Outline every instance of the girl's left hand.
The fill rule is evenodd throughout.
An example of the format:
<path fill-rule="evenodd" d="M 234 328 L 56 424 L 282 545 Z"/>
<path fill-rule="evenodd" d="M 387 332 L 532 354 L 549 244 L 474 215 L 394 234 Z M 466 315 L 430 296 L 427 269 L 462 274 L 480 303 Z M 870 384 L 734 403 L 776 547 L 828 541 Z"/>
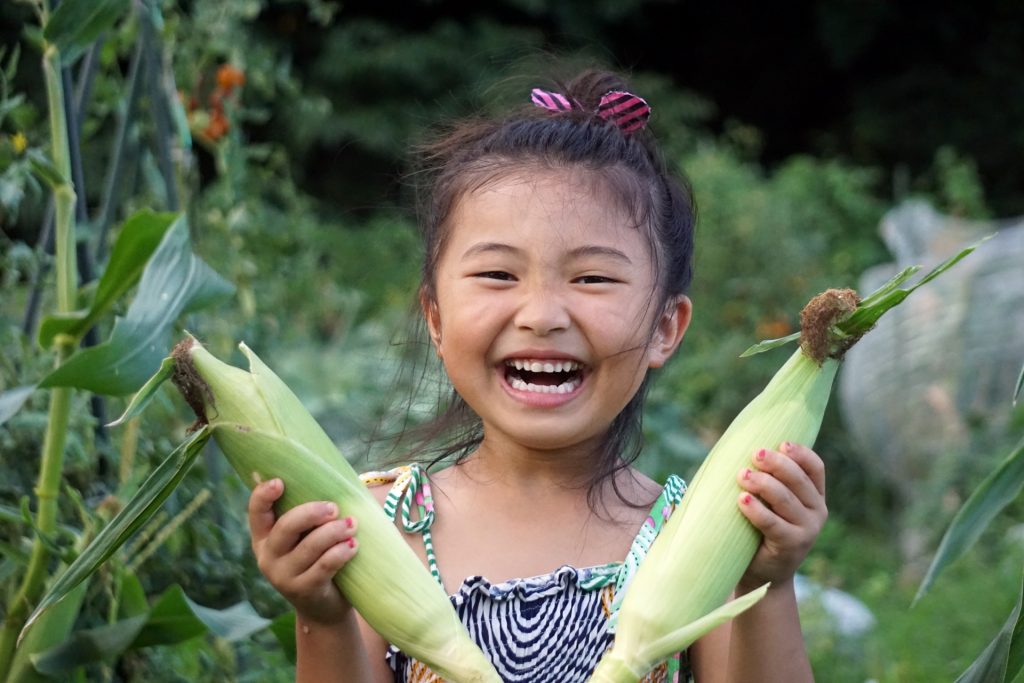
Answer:
<path fill-rule="evenodd" d="M 743 593 L 769 582 L 776 584 L 790 580 L 816 540 L 828 516 L 825 500 L 825 470 L 821 458 L 810 448 L 785 441 L 778 450 L 762 449 L 753 454 L 753 467 L 741 470 L 738 475 L 739 484 L 744 491 L 739 498 L 739 507 L 748 520 L 763 533 L 763 540 L 739 585 L 738 593 Z"/>

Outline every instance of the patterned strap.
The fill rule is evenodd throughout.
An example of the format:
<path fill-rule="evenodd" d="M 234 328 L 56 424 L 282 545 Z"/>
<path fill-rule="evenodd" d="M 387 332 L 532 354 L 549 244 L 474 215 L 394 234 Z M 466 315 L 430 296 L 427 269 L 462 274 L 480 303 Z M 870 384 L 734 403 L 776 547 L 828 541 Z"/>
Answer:
<path fill-rule="evenodd" d="M 386 471 L 365 473 L 360 477 L 368 485 L 391 483 L 391 488 L 385 500 L 383 508 L 386 515 L 393 521 L 400 520 L 403 530 L 408 533 L 420 533 L 423 539 L 428 566 L 433 577 L 443 586 L 438 568 L 430 529 L 435 517 L 431 488 L 426 472 L 417 463 Z M 413 512 L 414 504 L 416 509 L 415 519 Z"/>
<path fill-rule="evenodd" d="M 676 475 L 671 475 L 651 510 L 650 514 L 635 538 L 631 547 L 615 578 L 615 596 L 611 606 L 608 627 L 609 632 L 615 633 L 619 610 L 629 584 L 632 580 L 642 560 L 646 557 L 653 542 L 685 493 L 686 485 L 683 479 Z"/>
<path fill-rule="evenodd" d="M 393 484 L 384 502 L 384 511 L 391 520 L 400 519 L 402 527 L 408 533 L 418 532 L 422 536 L 429 569 L 436 581 L 443 585 L 437 564 L 430 528 L 434 522 L 435 514 L 430 483 L 425 471 L 417 463 L 385 471 L 364 473 L 360 478 L 368 485 Z M 589 568 L 580 575 L 580 586 L 585 590 L 597 590 L 613 584 L 615 597 L 610 609 L 609 630 L 614 633 L 618 612 L 627 587 L 663 526 L 684 495 L 686 487 L 684 480 L 676 475 L 671 475 L 653 506 L 648 517 L 635 538 L 624 562 Z M 415 517 L 412 511 L 415 504 Z"/>

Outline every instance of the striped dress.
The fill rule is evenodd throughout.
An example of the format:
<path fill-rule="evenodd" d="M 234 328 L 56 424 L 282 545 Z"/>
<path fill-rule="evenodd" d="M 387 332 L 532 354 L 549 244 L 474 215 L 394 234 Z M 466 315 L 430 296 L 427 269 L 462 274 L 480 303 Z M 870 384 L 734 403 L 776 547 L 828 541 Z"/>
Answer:
<path fill-rule="evenodd" d="M 491 660 L 505 683 L 581 683 L 587 680 L 603 653 L 612 645 L 619 603 L 642 558 L 686 490 L 682 478 L 670 476 L 623 562 L 582 568 L 565 565 L 546 575 L 492 583 L 480 576 L 468 577 L 450 599 L 471 637 Z M 365 473 L 362 480 L 369 486 L 391 484 L 383 509 L 394 520 L 398 520 L 406 532 L 422 534 L 430 573 L 440 582 L 430 529 L 435 515 L 428 477 L 417 464 L 386 471 Z M 442 679 L 420 663 L 391 645 L 386 658 L 397 683 L 442 683 Z M 662 683 L 693 680 L 684 654 L 655 668 L 640 683 Z"/>

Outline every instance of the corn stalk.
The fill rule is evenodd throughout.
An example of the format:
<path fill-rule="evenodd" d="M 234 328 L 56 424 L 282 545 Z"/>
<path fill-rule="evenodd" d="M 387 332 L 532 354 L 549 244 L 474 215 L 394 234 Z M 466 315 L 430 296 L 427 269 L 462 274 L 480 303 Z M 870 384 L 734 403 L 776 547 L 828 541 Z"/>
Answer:
<path fill-rule="evenodd" d="M 68 387 L 55 387 L 51 391 L 47 428 L 42 447 L 40 471 L 35 491 L 37 506 L 35 525 L 37 529 L 28 565 L 20 586 L 10 604 L 0 637 L 0 680 L 6 680 L 18 636 L 32 608 L 41 596 L 48 573 L 46 567 L 51 554 L 41 536 L 50 535 L 56 530 L 58 508 L 57 504 L 73 390 Z M 56 309 L 58 313 L 70 313 L 75 309 L 77 285 L 74 208 L 77 196 L 71 179 L 71 164 L 61 71 L 61 55 L 56 45 L 44 41 L 43 62 L 52 146 L 52 180 L 56 214 L 55 266 L 56 270 Z M 66 335 L 59 335 L 54 339 L 55 367 L 60 367 L 74 351 L 76 340 Z M 47 9 L 43 8 L 43 24 L 47 19 Z"/>

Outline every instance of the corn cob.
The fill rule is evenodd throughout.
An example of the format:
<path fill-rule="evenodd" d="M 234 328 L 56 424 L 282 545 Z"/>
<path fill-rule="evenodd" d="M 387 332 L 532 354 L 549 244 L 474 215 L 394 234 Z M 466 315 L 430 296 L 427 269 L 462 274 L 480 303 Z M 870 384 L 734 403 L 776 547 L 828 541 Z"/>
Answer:
<path fill-rule="evenodd" d="M 637 681 L 661 661 L 686 648 L 704 634 L 755 604 L 768 591 L 766 586 L 725 604 L 753 557 L 762 538 L 737 508 L 736 501 L 741 490 L 735 479 L 740 468 L 748 466 L 754 449 L 777 446 L 784 441 L 811 445 L 816 438 L 842 356 L 887 311 L 917 288 L 943 272 L 976 248 L 970 247 L 942 264 L 909 289 L 898 289 L 918 268 L 908 268 L 862 302 L 852 290 L 830 290 L 814 298 L 801 313 L 801 333 L 753 347 L 745 356 L 800 338 L 800 346 L 757 397 L 741 411 L 704 460 L 681 503 L 661 531 L 626 591 L 615 621 L 615 641 L 589 679 L 595 683 L 630 683 Z"/>
<path fill-rule="evenodd" d="M 441 586 L 433 579 L 327 435 L 285 384 L 244 343 L 239 346 L 251 365 L 248 372 L 223 363 L 189 337 L 176 347 L 174 382 L 196 412 L 199 422 L 208 425 L 223 453 L 248 486 L 277 477 L 285 483 L 284 494 L 278 502 L 278 513 L 308 501 L 327 500 L 337 503 L 340 515 L 359 519 L 359 551 L 333 580 L 358 613 L 383 637 L 448 680 L 458 683 L 500 683 L 501 679 L 483 653 L 470 638 Z"/>

